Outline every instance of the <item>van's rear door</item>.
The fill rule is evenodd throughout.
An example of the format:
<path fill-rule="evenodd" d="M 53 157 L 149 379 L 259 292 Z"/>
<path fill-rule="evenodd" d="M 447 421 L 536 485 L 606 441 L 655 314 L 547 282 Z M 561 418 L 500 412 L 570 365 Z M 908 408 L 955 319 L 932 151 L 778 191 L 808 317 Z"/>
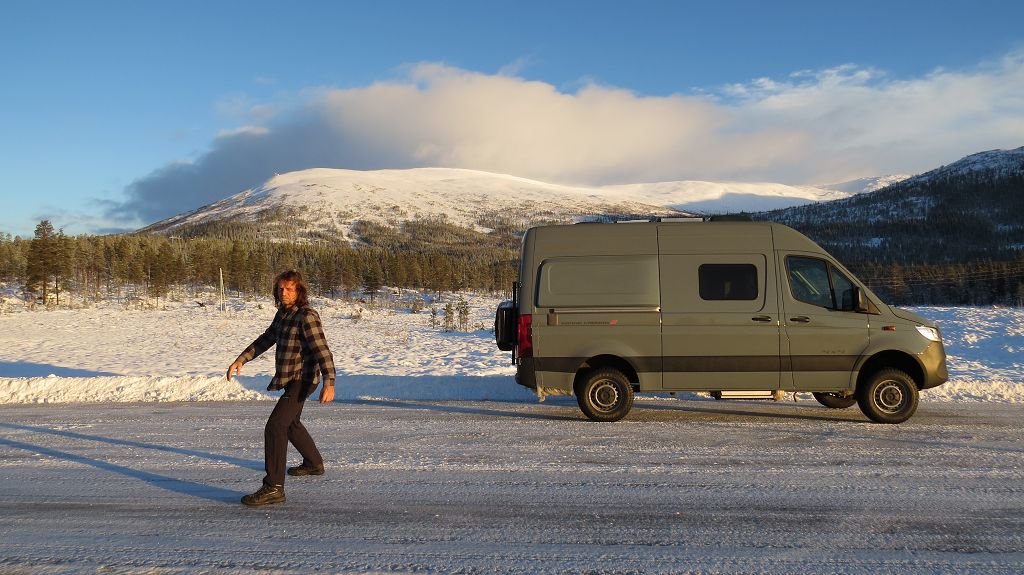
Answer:
<path fill-rule="evenodd" d="M 742 238 L 742 242 L 717 241 L 709 242 L 704 238 L 687 238 L 687 228 L 701 226 L 706 224 L 677 224 L 659 229 L 662 311 L 662 330 L 664 385 L 666 389 L 719 390 L 777 390 L 780 385 L 780 334 L 775 265 L 767 228 L 748 226 L 734 237 Z M 750 248 L 757 245 L 765 247 L 765 253 L 758 253 Z M 763 242 L 748 236 L 764 232 Z"/>

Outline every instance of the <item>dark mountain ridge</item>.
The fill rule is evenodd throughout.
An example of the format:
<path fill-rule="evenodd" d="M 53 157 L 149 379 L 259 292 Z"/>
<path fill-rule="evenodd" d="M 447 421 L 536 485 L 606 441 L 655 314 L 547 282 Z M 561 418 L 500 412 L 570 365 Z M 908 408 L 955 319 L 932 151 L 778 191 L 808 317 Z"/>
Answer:
<path fill-rule="evenodd" d="M 845 263 L 872 286 L 898 302 L 923 303 L 1015 303 L 1024 296 L 1021 282 L 1024 275 L 1024 147 L 1013 150 L 993 150 L 968 156 L 959 161 L 878 190 L 845 199 L 755 214 L 754 218 L 785 223 L 809 236 Z"/>

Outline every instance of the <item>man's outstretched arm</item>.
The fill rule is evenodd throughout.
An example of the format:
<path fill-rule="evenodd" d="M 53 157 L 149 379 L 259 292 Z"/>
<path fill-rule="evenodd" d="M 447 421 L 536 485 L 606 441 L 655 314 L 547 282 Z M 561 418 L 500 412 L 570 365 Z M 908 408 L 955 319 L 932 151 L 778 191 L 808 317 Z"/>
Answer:
<path fill-rule="evenodd" d="M 227 371 L 227 378 L 230 382 L 233 373 L 237 376 L 240 372 L 241 368 L 244 364 L 260 355 L 276 343 L 276 340 L 273 334 L 273 322 L 270 327 L 260 336 L 249 345 L 234 361 L 229 367 Z"/>

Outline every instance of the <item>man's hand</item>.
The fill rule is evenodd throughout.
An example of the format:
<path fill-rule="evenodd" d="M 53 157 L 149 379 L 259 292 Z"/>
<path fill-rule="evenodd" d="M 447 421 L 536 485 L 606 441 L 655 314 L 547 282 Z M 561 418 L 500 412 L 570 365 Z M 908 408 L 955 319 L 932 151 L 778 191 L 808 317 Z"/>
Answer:
<path fill-rule="evenodd" d="M 229 367 L 227 371 L 227 379 L 230 381 L 232 377 L 232 371 L 237 376 L 240 372 L 243 362 L 237 360 L 232 363 Z"/>
<path fill-rule="evenodd" d="M 333 401 L 335 394 L 334 386 L 332 384 L 331 386 L 323 385 L 321 391 L 319 399 L 319 403 L 328 403 Z"/>

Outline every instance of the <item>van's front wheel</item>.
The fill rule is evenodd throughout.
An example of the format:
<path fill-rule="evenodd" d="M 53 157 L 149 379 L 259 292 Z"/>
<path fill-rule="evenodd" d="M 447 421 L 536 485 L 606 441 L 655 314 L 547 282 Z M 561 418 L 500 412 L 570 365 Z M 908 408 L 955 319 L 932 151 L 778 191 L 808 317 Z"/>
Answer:
<path fill-rule="evenodd" d="M 858 387 L 857 400 L 862 412 L 869 418 L 878 423 L 897 424 L 907 420 L 913 415 L 917 408 L 919 399 L 919 393 L 915 382 L 909 375 L 899 369 L 883 369 L 873 374 Z"/>
<path fill-rule="evenodd" d="M 633 392 L 632 385 L 624 375 L 616 369 L 606 368 L 589 372 L 577 386 L 576 391 L 577 401 L 582 412 L 591 420 L 608 422 L 620 420 L 630 411 L 633 401 Z"/>

